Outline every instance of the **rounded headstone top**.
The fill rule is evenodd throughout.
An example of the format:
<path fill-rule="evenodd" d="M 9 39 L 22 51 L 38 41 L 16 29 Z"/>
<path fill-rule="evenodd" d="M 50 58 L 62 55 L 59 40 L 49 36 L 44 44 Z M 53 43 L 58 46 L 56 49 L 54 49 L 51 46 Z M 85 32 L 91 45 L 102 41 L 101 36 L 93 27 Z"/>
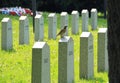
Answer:
<path fill-rule="evenodd" d="M 72 38 L 69 36 L 65 36 L 58 41 L 60 42 L 67 42 Z"/>
<path fill-rule="evenodd" d="M 47 16 L 50 17 L 54 17 L 55 15 L 55 13 L 51 13 Z"/>
<path fill-rule="evenodd" d="M 87 9 L 83 9 L 82 12 L 83 13 L 88 13 L 88 10 Z"/>
<path fill-rule="evenodd" d="M 43 48 L 46 43 L 44 42 L 35 42 L 35 43 L 33 47 L 34 48 Z"/>
<path fill-rule="evenodd" d="M 89 32 L 82 32 L 82 33 L 80 37 L 89 37 L 91 33 Z"/>
<path fill-rule="evenodd" d="M 21 16 L 19 20 L 25 20 L 27 17 L 28 16 Z"/>
<path fill-rule="evenodd" d="M 36 15 L 35 18 L 41 18 L 43 16 L 41 15 Z"/>
<path fill-rule="evenodd" d="M 99 28 L 98 34 L 99 33 L 103 33 L 107 32 L 107 28 Z"/>
<path fill-rule="evenodd" d="M 73 13 L 71 14 L 77 14 L 79 12 L 75 10 L 71 12 Z"/>
<path fill-rule="evenodd" d="M 10 19 L 11 18 L 3 18 L 2 22 L 8 22 Z"/>
<path fill-rule="evenodd" d="M 62 11 L 61 16 L 67 15 L 67 12 L 63 12 Z"/>
<path fill-rule="evenodd" d="M 96 8 L 92 8 L 91 11 L 92 12 L 97 12 L 97 9 Z"/>

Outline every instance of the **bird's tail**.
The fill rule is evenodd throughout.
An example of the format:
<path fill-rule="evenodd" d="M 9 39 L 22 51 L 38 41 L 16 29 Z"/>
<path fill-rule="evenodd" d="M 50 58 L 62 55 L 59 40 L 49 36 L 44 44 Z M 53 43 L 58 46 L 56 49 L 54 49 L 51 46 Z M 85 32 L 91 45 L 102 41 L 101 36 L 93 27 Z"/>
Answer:
<path fill-rule="evenodd" d="M 60 31 L 59 33 L 55 36 L 59 36 L 60 35 Z"/>
<path fill-rule="evenodd" d="M 59 34 L 55 35 L 58 36 L 59 36 Z"/>

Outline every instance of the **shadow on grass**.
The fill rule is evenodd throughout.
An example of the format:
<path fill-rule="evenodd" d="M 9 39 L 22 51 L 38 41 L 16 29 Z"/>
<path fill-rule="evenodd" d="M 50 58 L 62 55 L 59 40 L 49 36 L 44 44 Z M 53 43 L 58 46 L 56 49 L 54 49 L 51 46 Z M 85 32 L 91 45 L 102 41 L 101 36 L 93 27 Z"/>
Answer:
<path fill-rule="evenodd" d="M 94 82 L 99 83 L 105 83 L 106 81 L 99 77 L 93 79 L 96 81 Z"/>
<path fill-rule="evenodd" d="M 97 78 L 92 78 L 87 80 L 87 79 L 82 78 L 82 80 L 85 80 L 90 82 L 91 83 L 105 83 L 107 82 L 100 77 L 95 77 Z"/>
<path fill-rule="evenodd" d="M 16 51 L 13 47 L 13 49 L 6 50 L 2 50 L 2 51 L 12 53 L 16 52 Z"/>

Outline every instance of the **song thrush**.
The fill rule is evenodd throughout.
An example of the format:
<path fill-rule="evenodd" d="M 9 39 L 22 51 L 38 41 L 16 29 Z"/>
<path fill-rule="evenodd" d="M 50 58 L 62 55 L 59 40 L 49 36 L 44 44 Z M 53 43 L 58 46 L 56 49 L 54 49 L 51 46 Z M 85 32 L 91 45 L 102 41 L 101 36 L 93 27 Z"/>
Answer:
<path fill-rule="evenodd" d="M 59 36 L 60 35 L 62 39 L 64 36 L 65 31 L 66 33 L 67 26 L 64 26 L 64 28 L 60 30 L 60 32 L 56 35 Z"/>

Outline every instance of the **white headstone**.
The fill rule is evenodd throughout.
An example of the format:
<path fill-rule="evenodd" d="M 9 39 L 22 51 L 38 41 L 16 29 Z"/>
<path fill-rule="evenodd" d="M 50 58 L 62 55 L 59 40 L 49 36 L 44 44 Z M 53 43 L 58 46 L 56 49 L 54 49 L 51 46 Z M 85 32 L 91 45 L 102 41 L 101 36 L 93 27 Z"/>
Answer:
<path fill-rule="evenodd" d="M 107 28 L 99 28 L 98 35 L 98 72 L 101 72 L 108 71 L 108 56 L 107 43 Z"/>
<path fill-rule="evenodd" d="M 67 36 L 64 36 L 64 38 L 61 38 L 59 41 L 59 47 L 58 52 L 59 50 L 58 63 L 58 83 L 74 83 L 74 42 L 72 38 Z"/>
<path fill-rule="evenodd" d="M 50 83 L 50 50 L 48 44 L 45 42 L 36 42 L 33 47 L 32 50 L 32 83 Z"/>
<path fill-rule="evenodd" d="M 93 37 L 91 33 L 89 32 L 82 32 L 81 36 L 80 37 L 80 78 L 85 78 L 86 79 L 93 78 L 94 74 L 94 58 L 93 54 L 94 56 L 93 51 Z"/>
<path fill-rule="evenodd" d="M 55 13 L 50 13 L 48 17 L 48 38 L 51 39 L 51 38 L 56 39 L 57 29 L 57 17 Z"/>
<path fill-rule="evenodd" d="M 88 30 L 88 26 L 89 14 L 88 10 L 84 9 L 83 11 L 82 9 L 82 32 L 87 32 Z"/>
<path fill-rule="evenodd" d="M 35 18 L 35 41 L 43 41 L 44 37 L 44 19 L 42 15 L 36 15 Z"/>
<path fill-rule="evenodd" d="M 79 33 L 79 12 L 77 11 L 72 11 L 72 34 L 76 34 Z"/>
<path fill-rule="evenodd" d="M 19 19 L 19 44 L 29 44 L 29 22 L 27 16 L 21 16 Z"/>
<path fill-rule="evenodd" d="M 91 8 L 91 22 L 92 30 L 98 29 L 97 28 L 97 9 L 93 8 L 92 10 Z"/>
<path fill-rule="evenodd" d="M 13 48 L 13 44 L 12 35 L 12 24 L 10 18 L 3 18 L 2 21 L 1 36 L 1 48 L 4 50 L 9 50 Z"/>
<path fill-rule="evenodd" d="M 61 19 L 60 26 L 62 30 L 64 27 L 65 26 L 69 26 L 68 25 L 68 21 L 69 17 L 68 19 L 68 13 L 66 12 L 62 12 L 61 15 Z M 67 31 L 66 31 L 65 35 L 68 35 L 68 27 L 67 27 Z"/>

